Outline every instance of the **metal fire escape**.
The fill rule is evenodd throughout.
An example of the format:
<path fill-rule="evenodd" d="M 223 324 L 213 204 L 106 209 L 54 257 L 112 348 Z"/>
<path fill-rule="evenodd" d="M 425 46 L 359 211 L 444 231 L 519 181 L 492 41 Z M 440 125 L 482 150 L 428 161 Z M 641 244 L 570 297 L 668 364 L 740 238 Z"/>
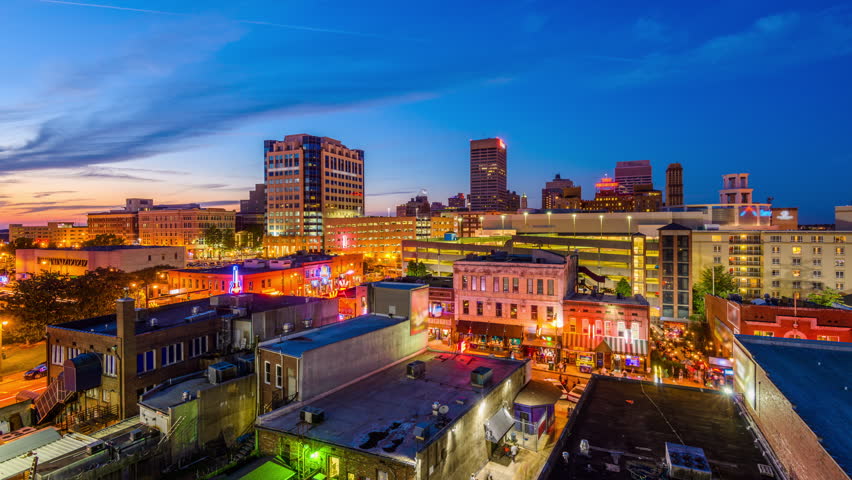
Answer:
<path fill-rule="evenodd" d="M 48 386 L 46 390 L 34 400 L 37 414 L 37 423 L 40 424 L 45 421 L 63 405 L 69 401 L 77 392 L 65 390 L 64 372 L 58 375 Z"/>

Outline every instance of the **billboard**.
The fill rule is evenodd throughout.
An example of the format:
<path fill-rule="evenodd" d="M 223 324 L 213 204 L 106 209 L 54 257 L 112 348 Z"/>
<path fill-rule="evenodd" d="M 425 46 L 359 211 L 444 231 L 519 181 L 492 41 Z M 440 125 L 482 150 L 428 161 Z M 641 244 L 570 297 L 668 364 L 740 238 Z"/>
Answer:
<path fill-rule="evenodd" d="M 794 230 L 798 229 L 798 208 L 772 208 L 772 225 L 784 230 Z"/>

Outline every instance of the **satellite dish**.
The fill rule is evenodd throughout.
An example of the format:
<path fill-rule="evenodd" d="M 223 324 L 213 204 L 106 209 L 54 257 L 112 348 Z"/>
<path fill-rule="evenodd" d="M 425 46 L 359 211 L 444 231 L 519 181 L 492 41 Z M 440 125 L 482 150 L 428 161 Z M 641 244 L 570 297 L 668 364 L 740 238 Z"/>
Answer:
<path fill-rule="evenodd" d="M 445 415 L 448 413 L 449 409 L 450 408 L 446 405 L 441 405 L 438 410 L 440 414 Z"/>

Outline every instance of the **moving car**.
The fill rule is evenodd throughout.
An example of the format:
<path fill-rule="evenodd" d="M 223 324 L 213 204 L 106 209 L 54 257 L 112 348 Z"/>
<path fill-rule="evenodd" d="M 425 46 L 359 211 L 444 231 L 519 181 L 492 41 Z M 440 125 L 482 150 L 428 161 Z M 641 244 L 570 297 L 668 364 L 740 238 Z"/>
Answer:
<path fill-rule="evenodd" d="M 31 380 L 47 376 L 47 367 L 46 363 L 42 363 L 27 372 L 25 372 L 24 377 L 25 380 Z"/>
<path fill-rule="evenodd" d="M 548 382 L 559 388 L 561 392 L 560 399 L 565 400 L 563 399 L 568 399 L 568 392 L 564 386 L 558 381 L 560 380 L 549 378 L 547 378 L 543 380 L 547 382 Z"/>
<path fill-rule="evenodd" d="M 576 386 L 568 393 L 567 398 L 569 400 L 576 403 L 579 402 L 580 399 L 585 390 L 586 386 L 582 384 Z"/>

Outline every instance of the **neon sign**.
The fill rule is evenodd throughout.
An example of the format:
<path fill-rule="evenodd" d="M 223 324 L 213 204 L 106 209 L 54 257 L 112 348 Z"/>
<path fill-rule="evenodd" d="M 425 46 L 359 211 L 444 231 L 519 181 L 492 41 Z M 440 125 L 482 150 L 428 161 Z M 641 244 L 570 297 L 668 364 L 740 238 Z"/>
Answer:
<path fill-rule="evenodd" d="M 234 294 L 238 294 L 242 292 L 242 283 L 239 274 L 238 266 L 234 264 L 232 271 L 232 279 L 229 285 L 229 293 Z"/>

